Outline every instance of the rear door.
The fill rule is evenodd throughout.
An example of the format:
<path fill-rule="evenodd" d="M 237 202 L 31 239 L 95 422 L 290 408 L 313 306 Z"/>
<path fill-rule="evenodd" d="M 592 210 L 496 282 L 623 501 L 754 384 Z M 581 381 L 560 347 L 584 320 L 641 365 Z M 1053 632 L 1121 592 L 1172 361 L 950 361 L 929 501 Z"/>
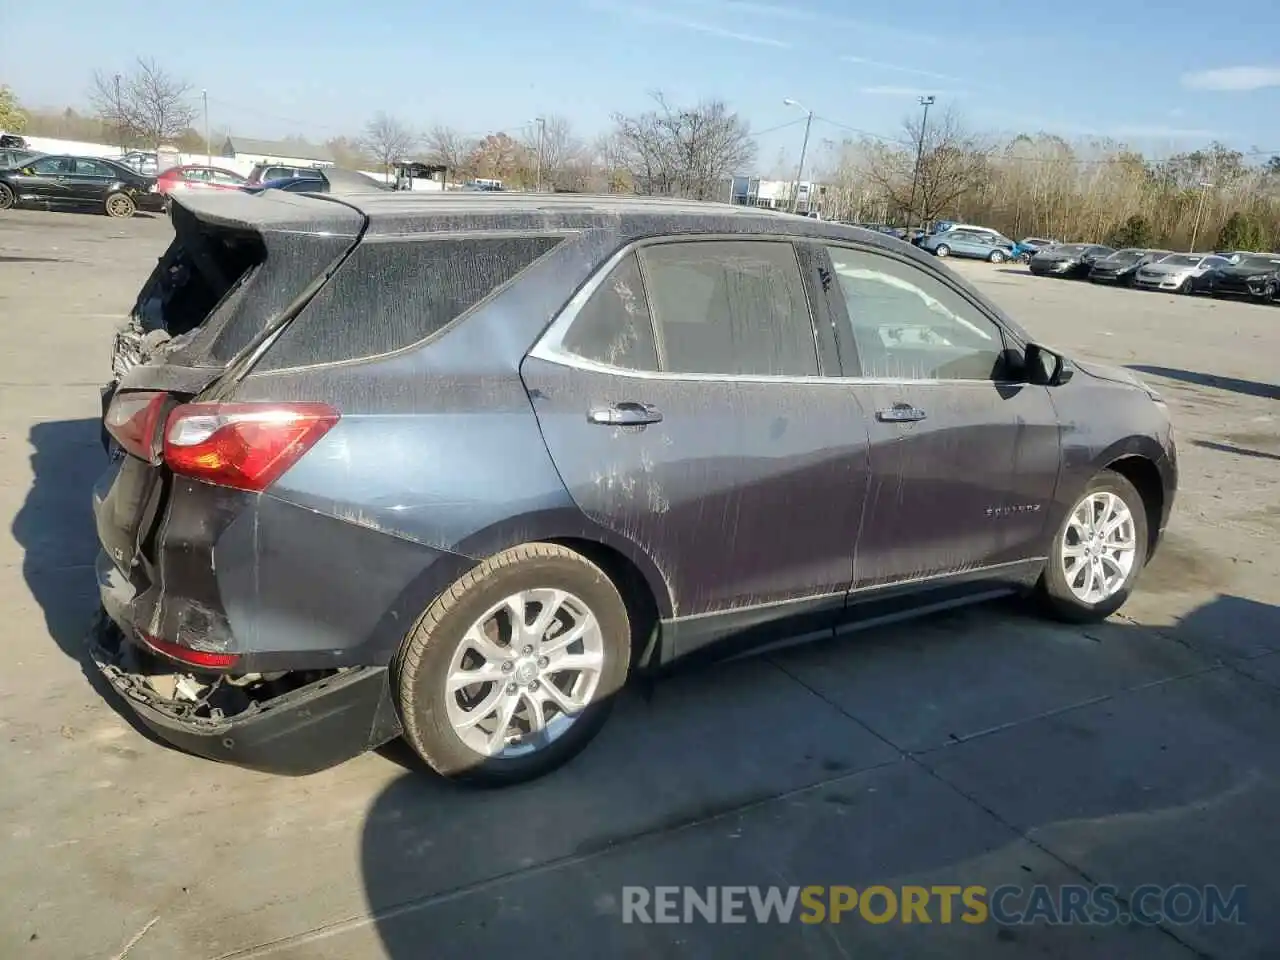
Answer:
<path fill-rule="evenodd" d="M 120 179 L 119 173 L 108 165 L 92 158 L 76 158 L 68 187 L 71 198 L 79 202 L 96 203 L 104 202 L 111 184 Z"/>
<path fill-rule="evenodd" d="M 825 629 L 834 621 L 852 573 L 851 552 L 866 490 L 866 423 L 857 396 L 829 374 L 838 372 L 832 328 L 821 289 L 826 267 L 784 239 L 675 239 L 648 243 L 619 255 L 578 294 L 521 368 L 547 444 L 569 492 L 588 517 L 647 553 L 666 577 L 676 615 L 714 625 L 713 613 L 734 614 L 738 625 L 789 616 L 794 630 Z M 714 628 L 685 633 L 677 643 L 684 653 L 717 632 Z"/>
<path fill-rule="evenodd" d="M 833 261 L 836 325 L 844 343 L 849 387 L 870 414 L 870 491 L 857 545 L 854 586 L 863 588 L 1016 565 L 1045 556 L 1045 521 L 1056 489 L 1060 454 L 1059 425 L 1047 388 L 1019 382 L 1015 372 L 1018 347 L 991 312 L 948 281 L 943 270 L 935 272 L 889 252 L 831 244 L 825 248 Z"/>

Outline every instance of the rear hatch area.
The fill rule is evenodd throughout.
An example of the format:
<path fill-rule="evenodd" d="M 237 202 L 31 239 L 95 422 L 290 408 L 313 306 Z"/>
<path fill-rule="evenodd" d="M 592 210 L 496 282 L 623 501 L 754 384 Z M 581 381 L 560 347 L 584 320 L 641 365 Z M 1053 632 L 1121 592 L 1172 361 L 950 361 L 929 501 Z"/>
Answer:
<path fill-rule="evenodd" d="M 97 658 L 114 683 L 186 717 L 213 719 L 244 710 L 317 679 L 305 674 L 289 680 L 261 671 L 246 672 L 233 684 L 228 677 L 234 643 L 218 593 L 213 547 L 227 527 L 253 506 L 256 494 L 195 481 L 173 474 L 160 452 L 165 419 L 179 405 L 224 395 L 259 353 L 321 287 L 359 240 L 365 217 L 349 207 L 319 199 L 287 195 L 257 196 L 230 194 L 176 196 L 172 208 L 174 239 L 143 287 L 127 321 L 116 337 L 112 359 L 113 379 L 103 390 L 104 440 L 111 458 L 92 495 L 101 552 L 97 574 L 108 623 L 99 624 Z M 151 655 L 167 643 L 181 646 L 179 661 Z M 125 639 L 144 646 L 129 652 Z"/>

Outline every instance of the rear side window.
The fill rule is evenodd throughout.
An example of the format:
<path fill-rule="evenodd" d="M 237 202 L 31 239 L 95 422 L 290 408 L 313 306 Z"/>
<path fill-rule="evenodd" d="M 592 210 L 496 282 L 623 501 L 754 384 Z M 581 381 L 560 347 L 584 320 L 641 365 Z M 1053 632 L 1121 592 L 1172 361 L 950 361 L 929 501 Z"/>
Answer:
<path fill-rule="evenodd" d="M 360 245 L 302 313 L 283 333 L 264 358 L 258 369 L 276 369 L 366 358 L 402 349 L 432 336 L 560 243 L 563 238 L 550 236 L 514 236 L 486 238 L 370 241 Z"/>
<path fill-rule="evenodd" d="M 801 271 L 792 245 L 786 242 L 754 241 L 694 241 L 661 244 L 643 248 L 641 260 L 650 307 L 661 345 L 662 371 L 674 373 L 774 376 L 819 376 L 816 342 Z"/>
<path fill-rule="evenodd" d="M 582 307 L 560 345 L 568 352 L 588 360 L 620 368 L 644 371 L 658 370 L 657 354 L 652 325 L 636 255 L 631 253 L 615 267 Z"/>

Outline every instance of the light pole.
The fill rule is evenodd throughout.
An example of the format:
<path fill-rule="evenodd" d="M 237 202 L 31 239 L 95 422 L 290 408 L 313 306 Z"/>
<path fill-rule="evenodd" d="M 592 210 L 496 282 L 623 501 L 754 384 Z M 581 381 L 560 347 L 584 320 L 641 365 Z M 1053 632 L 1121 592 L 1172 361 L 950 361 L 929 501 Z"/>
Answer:
<path fill-rule="evenodd" d="M 914 201 L 918 183 L 923 150 L 923 145 L 927 124 L 927 118 L 929 107 L 935 103 L 935 98 L 932 94 L 918 97 L 918 102 L 924 109 L 923 117 L 918 141 L 917 154 L 913 172 L 913 178 L 908 211 L 908 222 L 914 215 Z M 909 221 L 906 227 L 910 228 Z"/>
<path fill-rule="evenodd" d="M 813 112 L 792 98 L 785 98 L 783 102 L 788 106 L 796 107 L 806 112 L 806 118 L 805 129 L 796 177 L 791 196 L 789 208 L 791 213 L 797 213 L 799 187 L 802 179 L 812 120 L 814 116 Z"/>
<path fill-rule="evenodd" d="M 210 134 L 208 104 L 207 90 L 202 90 L 202 96 L 204 115 L 204 129 L 206 142 L 207 160 L 207 165 L 212 168 L 212 155 Z"/>
<path fill-rule="evenodd" d="M 1193 227 L 1193 231 L 1188 252 L 1194 252 L 1197 237 L 1207 191 L 1214 186 L 1211 182 L 1203 181 L 1199 183 L 1201 191 Z"/>
<path fill-rule="evenodd" d="M 116 112 L 117 131 L 121 155 L 125 155 L 125 139 L 123 114 L 121 98 L 120 81 L 120 76 L 117 72 L 114 77 L 115 114 Z"/>
<path fill-rule="evenodd" d="M 536 181 L 535 192 L 541 192 L 542 180 L 542 164 L 545 134 L 545 118 L 540 116 L 532 119 L 532 122 L 536 124 L 538 129 L 536 156 Z"/>

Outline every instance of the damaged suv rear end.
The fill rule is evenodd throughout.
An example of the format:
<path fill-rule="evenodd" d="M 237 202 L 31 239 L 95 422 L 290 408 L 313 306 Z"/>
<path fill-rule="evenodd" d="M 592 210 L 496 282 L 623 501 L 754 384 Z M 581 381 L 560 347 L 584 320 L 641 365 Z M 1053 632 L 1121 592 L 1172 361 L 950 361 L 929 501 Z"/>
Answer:
<path fill-rule="evenodd" d="M 100 668 L 148 726 L 166 739 L 192 752 L 258 766 L 260 746 L 280 734 L 276 716 L 295 726 L 300 716 L 316 728 L 314 734 L 269 767 L 302 772 L 324 765 L 331 750 L 352 753 L 396 733 L 393 711 L 380 711 L 382 692 L 377 671 L 328 666 L 320 656 L 310 669 L 278 669 L 271 655 L 258 655 L 235 634 L 235 604 L 252 604 L 262 513 L 280 509 L 259 496 L 341 419 L 337 410 L 322 402 L 236 403 L 234 384 L 273 335 L 301 311 L 358 241 L 364 220 L 353 210 L 333 205 L 320 227 L 293 204 L 259 204 L 251 218 L 235 216 L 240 202 L 201 208 L 173 205 L 174 241 L 144 286 L 126 325 L 117 335 L 112 356 L 113 382 L 103 390 L 103 430 L 111 462 L 94 489 L 93 504 L 100 544 L 97 574 L 103 609 L 91 635 L 91 651 Z M 332 693 L 322 714 L 307 708 L 319 693 Z M 369 717 L 352 725 L 352 711 Z"/>
<path fill-rule="evenodd" d="M 419 528 L 396 530 L 370 512 L 371 477 L 422 476 L 414 443 L 434 445 L 430 427 L 405 416 L 407 400 L 432 408 L 434 400 L 409 396 L 405 382 L 447 395 L 448 385 L 417 377 L 408 365 L 420 363 L 412 349 L 529 265 L 564 237 L 499 238 L 455 268 L 468 249 L 422 237 L 365 239 L 368 219 L 353 203 L 273 193 L 175 199 L 172 211 L 175 239 L 145 285 L 114 346 L 112 383 L 103 390 L 103 429 L 111 462 L 94 489 L 93 505 L 101 551 L 96 568 L 103 608 L 89 640 L 98 667 L 151 730 L 188 752 L 274 772 L 305 774 L 395 738 L 401 730 L 387 685 L 388 663 L 427 598 L 475 564 L 460 553 L 430 545 Z M 407 503 L 386 503 L 386 518 L 422 519 Z M 508 397 L 532 417 L 516 373 Z"/>

